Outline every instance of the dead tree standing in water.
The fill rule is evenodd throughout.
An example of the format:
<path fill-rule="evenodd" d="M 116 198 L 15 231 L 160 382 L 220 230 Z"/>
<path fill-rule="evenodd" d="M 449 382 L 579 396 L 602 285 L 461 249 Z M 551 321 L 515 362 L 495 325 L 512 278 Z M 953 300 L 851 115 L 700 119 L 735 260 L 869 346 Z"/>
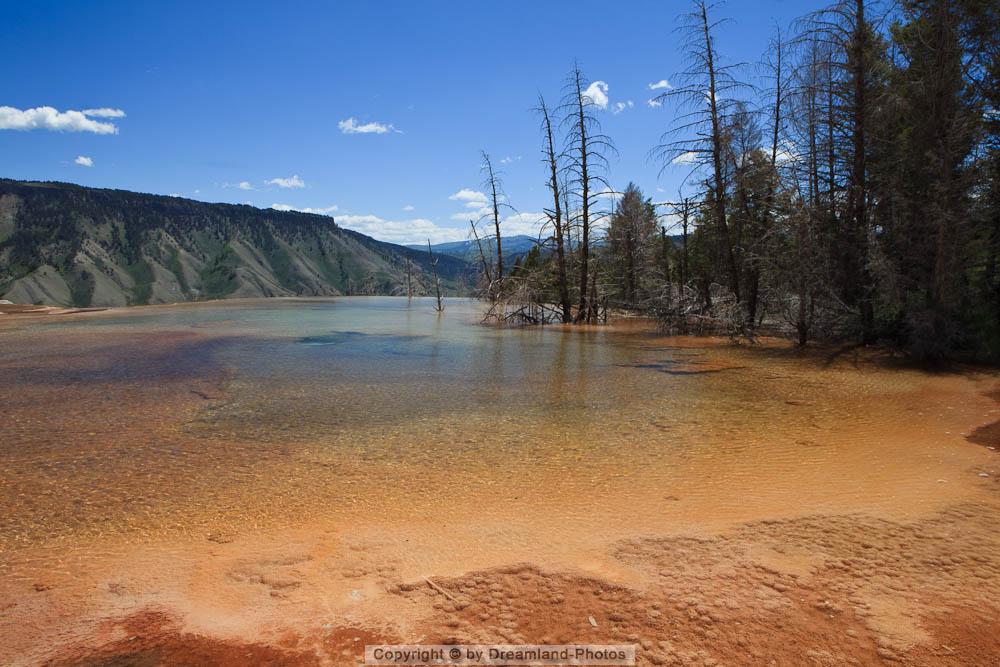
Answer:
<path fill-rule="evenodd" d="M 496 255 L 494 268 L 491 276 L 489 271 L 484 272 L 487 283 L 487 293 L 490 300 L 495 302 L 503 297 L 504 267 L 501 232 L 501 210 L 506 209 L 512 212 L 515 210 L 510 205 L 504 192 L 500 174 L 495 170 L 490 157 L 486 152 L 482 150 L 482 171 L 485 176 L 484 185 L 487 192 L 488 207 L 486 213 L 479 218 L 480 222 L 489 222 L 493 228 Z M 472 229 L 478 241 L 479 237 L 478 232 Z M 485 257 L 482 253 L 480 245 L 481 256 Z"/>
<path fill-rule="evenodd" d="M 504 272 L 501 234 L 500 229 L 500 202 L 498 198 L 498 178 L 494 170 L 490 157 L 486 152 L 482 150 L 483 168 L 487 177 L 486 184 L 490 191 L 489 195 L 492 218 L 494 225 L 496 249 L 496 292 L 501 293 Z"/>
<path fill-rule="evenodd" d="M 438 259 L 434 257 L 429 238 L 427 241 L 428 247 L 428 251 L 430 258 L 430 264 L 435 287 L 436 299 L 436 303 L 435 308 L 438 313 L 443 312 L 444 308 L 442 298 L 439 279 L 436 268 Z"/>
<path fill-rule="evenodd" d="M 408 257 L 406 261 L 407 275 L 407 292 L 408 300 L 412 300 L 413 295 L 412 280 L 412 262 Z"/>
<path fill-rule="evenodd" d="M 489 263 L 487 260 L 485 252 L 474 221 L 470 219 L 470 224 L 471 232 L 476 242 L 484 278 L 487 286 L 487 290 L 490 290 L 493 282 L 492 275 Z"/>
<path fill-rule="evenodd" d="M 542 127 L 545 137 L 545 160 L 549 169 L 549 181 L 548 186 L 553 197 L 553 209 L 545 212 L 553 224 L 556 249 L 556 264 L 559 299 L 562 312 L 562 323 L 571 323 L 572 317 L 566 261 L 566 220 L 561 206 L 558 157 L 555 151 L 555 147 L 551 117 L 543 97 L 540 94 L 538 111 L 542 116 Z"/>
<path fill-rule="evenodd" d="M 600 124 L 594 112 L 598 105 L 591 90 L 591 86 L 601 87 L 602 82 L 588 82 L 578 66 L 571 72 L 566 88 L 566 93 L 561 108 L 564 114 L 562 124 L 567 130 L 567 155 L 569 169 L 573 176 L 571 185 L 577 189 L 580 207 L 579 222 L 580 232 L 579 255 L 580 260 L 579 279 L 580 290 L 579 305 L 576 322 L 588 320 L 596 309 L 589 307 L 590 269 L 590 234 L 592 223 L 592 206 L 601 189 L 610 189 L 606 181 L 598 172 L 606 171 L 607 159 L 604 152 L 615 151 L 609 137 L 601 133 Z M 604 186 L 595 192 L 594 184 Z"/>

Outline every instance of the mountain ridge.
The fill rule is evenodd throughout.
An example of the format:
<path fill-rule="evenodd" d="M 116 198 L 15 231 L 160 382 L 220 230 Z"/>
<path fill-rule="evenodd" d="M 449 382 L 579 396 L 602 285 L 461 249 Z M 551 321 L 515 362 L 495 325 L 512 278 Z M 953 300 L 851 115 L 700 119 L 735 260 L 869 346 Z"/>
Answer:
<path fill-rule="evenodd" d="M 224 298 L 283 296 L 330 296 L 354 294 L 406 294 L 408 260 L 415 293 L 426 294 L 433 290 L 428 252 L 376 240 L 338 225 L 332 217 L 300 212 L 259 209 L 248 205 L 207 203 L 183 198 L 113 189 L 92 188 L 69 183 L 0 179 L 0 300 L 62 306 L 115 306 Z M 456 257 L 437 256 L 444 291 L 450 294 L 463 293 L 469 265 Z"/>
<path fill-rule="evenodd" d="M 479 247 L 474 239 L 431 244 L 431 249 L 436 254 L 445 255 L 472 262 L 479 262 Z M 505 259 L 512 259 L 525 254 L 533 247 L 540 244 L 537 238 L 527 235 L 519 235 L 505 236 L 501 235 L 501 244 L 504 251 Z M 480 239 L 485 254 L 490 258 L 495 247 L 495 236 L 487 236 Z M 407 243 L 406 247 L 412 249 L 418 249 L 422 246 Z"/>

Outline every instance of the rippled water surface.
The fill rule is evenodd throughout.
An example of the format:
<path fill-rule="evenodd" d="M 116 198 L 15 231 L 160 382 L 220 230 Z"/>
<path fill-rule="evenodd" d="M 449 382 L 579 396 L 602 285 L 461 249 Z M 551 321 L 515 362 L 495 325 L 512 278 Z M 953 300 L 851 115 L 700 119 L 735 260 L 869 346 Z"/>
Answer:
<path fill-rule="evenodd" d="M 347 298 L 214 303 L 19 320 L 0 326 L 0 396 L 2 407 L 0 543 L 9 559 L 27 547 L 107 540 L 129 543 L 170 535 L 238 534 L 266 527 L 321 525 L 333 528 L 474 525 L 513 544 L 521 529 L 551 535 L 553 539 L 598 530 L 687 530 L 764 516 L 859 510 L 907 515 L 952 502 L 969 492 L 947 479 L 969 463 L 963 428 L 989 420 L 996 406 L 979 396 L 980 385 L 993 379 L 893 369 L 843 356 L 831 362 L 818 355 L 798 356 L 782 344 L 745 349 L 719 341 L 663 337 L 647 326 L 623 324 L 598 330 L 497 330 L 478 325 L 478 304 L 454 300 L 440 317 L 425 299 Z"/>

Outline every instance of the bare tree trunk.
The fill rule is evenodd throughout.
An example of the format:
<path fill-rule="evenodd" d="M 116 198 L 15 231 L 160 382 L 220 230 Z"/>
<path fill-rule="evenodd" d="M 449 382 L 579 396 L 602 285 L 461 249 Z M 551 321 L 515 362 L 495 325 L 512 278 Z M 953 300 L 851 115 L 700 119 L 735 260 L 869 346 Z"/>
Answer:
<path fill-rule="evenodd" d="M 861 282 L 859 291 L 863 341 L 867 343 L 874 342 L 874 314 L 871 291 L 872 287 L 867 255 L 868 237 L 867 207 L 866 156 L 867 145 L 866 136 L 866 122 L 868 113 L 866 93 L 867 61 L 867 29 L 864 0 L 855 0 L 854 31 L 851 42 L 852 56 L 853 99 L 851 108 L 852 132 L 852 161 L 850 199 L 850 216 L 857 245 L 858 260 L 861 264 L 858 273 Z"/>
<path fill-rule="evenodd" d="M 682 204 L 682 252 L 681 275 L 681 284 L 686 285 L 689 278 L 689 199 L 685 198 Z"/>
<path fill-rule="evenodd" d="M 710 111 L 712 138 L 711 136 L 714 185 L 714 205 L 717 223 L 725 249 L 732 290 L 738 304 L 740 300 L 740 277 L 733 246 L 731 242 L 727 221 L 726 196 L 722 161 L 723 140 L 717 100 L 715 59 L 710 27 L 705 2 L 699 0 L 698 5 L 700 11 L 702 30 L 705 43 L 707 72 L 709 83 L 708 95 Z"/>
<path fill-rule="evenodd" d="M 809 154 L 809 200 L 815 210 L 819 211 L 819 183 L 818 128 L 818 106 L 817 102 L 818 88 L 818 73 L 817 52 L 815 42 L 811 47 L 811 67 L 809 71 L 808 88 L 808 109 L 807 113 Z"/>
<path fill-rule="evenodd" d="M 408 300 L 412 300 L 413 295 L 412 282 L 412 262 L 408 257 L 406 261 L 407 273 L 407 292 Z"/>
<path fill-rule="evenodd" d="M 585 114 L 582 83 L 582 73 L 577 68 L 574 73 L 578 125 L 579 157 L 579 165 L 581 181 L 581 233 L 580 256 L 580 300 L 577 321 L 588 316 L 587 300 L 588 288 L 589 250 L 589 238 L 590 222 L 589 218 L 590 180 L 588 166 L 588 159 L 589 147 L 587 139 L 587 126 Z"/>
<path fill-rule="evenodd" d="M 444 308 L 441 295 L 440 284 L 436 268 L 438 260 L 434 257 L 429 239 L 427 241 L 428 247 L 428 251 L 430 258 L 430 263 L 435 287 L 436 299 L 436 304 L 435 308 L 438 313 L 443 312 Z"/>
<path fill-rule="evenodd" d="M 836 123 L 835 116 L 834 85 L 832 52 L 828 55 L 827 70 L 827 127 L 828 195 L 829 218 L 832 225 L 837 220 L 836 208 L 836 188 L 835 129 Z"/>
<path fill-rule="evenodd" d="M 487 182 L 491 190 L 491 199 L 492 215 L 495 229 L 496 241 L 496 293 L 498 294 L 502 291 L 503 275 L 503 258 L 500 228 L 500 221 L 497 179 L 489 155 L 483 150 L 482 155 L 485 168 L 487 172 Z"/>
<path fill-rule="evenodd" d="M 554 140 L 551 119 L 543 97 L 539 96 L 539 109 L 543 117 L 543 124 L 546 140 L 546 157 L 550 170 L 550 187 L 553 197 L 553 221 L 556 246 L 557 278 L 560 303 L 562 311 L 562 323 L 569 323 L 572 318 L 566 262 L 565 234 L 558 179 L 558 161 L 554 146 Z"/>
<path fill-rule="evenodd" d="M 488 289 L 492 290 L 492 278 L 489 264 L 486 259 L 484 251 L 474 222 L 470 219 L 470 225 L 472 233 L 476 241 L 484 276 L 486 280 L 486 284 Z"/>

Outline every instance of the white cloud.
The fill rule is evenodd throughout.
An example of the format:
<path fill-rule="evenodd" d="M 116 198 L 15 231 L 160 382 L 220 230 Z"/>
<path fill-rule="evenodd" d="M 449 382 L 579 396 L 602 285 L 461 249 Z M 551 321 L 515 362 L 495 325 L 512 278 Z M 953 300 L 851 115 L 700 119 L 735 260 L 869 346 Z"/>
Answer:
<path fill-rule="evenodd" d="M 474 202 L 481 206 L 487 201 L 487 196 L 482 192 L 464 188 L 449 196 L 449 200 L 466 202 L 470 203 Z"/>
<path fill-rule="evenodd" d="M 457 229 L 442 227 L 430 220 L 422 218 L 399 220 L 389 220 L 373 215 L 343 215 L 336 218 L 337 223 L 343 227 L 357 231 L 380 240 L 401 244 L 425 244 L 429 238 L 432 244 L 463 238 L 463 233 Z"/>
<path fill-rule="evenodd" d="M 222 184 L 222 188 L 227 189 L 233 188 L 242 190 L 249 191 L 254 189 L 252 185 L 249 181 L 243 181 L 236 183 L 232 183 L 226 182 Z"/>
<path fill-rule="evenodd" d="M 52 107 L 46 106 L 23 110 L 8 106 L 0 106 L 0 130 L 9 130 L 28 131 L 38 129 L 65 132 L 89 132 L 97 134 L 118 134 L 118 127 L 111 122 L 101 122 L 88 117 L 86 112 L 71 110 L 61 112 Z M 103 112 L 108 111 L 116 112 L 120 110 L 102 109 L 89 110 Z M 124 117 L 123 111 L 121 115 L 112 117 Z"/>
<path fill-rule="evenodd" d="M 795 160 L 799 157 L 795 146 L 789 140 L 785 140 L 780 143 L 775 156 L 777 164 L 783 164 Z"/>
<path fill-rule="evenodd" d="M 609 87 L 606 82 L 598 80 L 591 83 L 588 88 L 584 91 L 582 95 L 585 101 L 589 101 L 602 110 L 607 108 L 608 104 L 608 93 Z"/>
<path fill-rule="evenodd" d="M 265 181 L 265 184 L 271 185 L 275 185 L 281 188 L 304 188 L 305 184 L 298 175 L 294 175 L 288 178 L 276 178 Z"/>
<path fill-rule="evenodd" d="M 101 107 L 103 108 L 85 109 L 81 112 L 86 116 L 104 118 L 124 118 L 126 115 L 124 111 L 120 109 Z"/>
<path fill-rule="evenodd" d="M 661 79 L 660 81 L 653 83 L 648 84 L 648 90 L 672 89 L 674 87 L 665 79 Z"/>
<path fill-rule="evenodd" d="M 415 210 L 415 206 L 408 204 L 402 208 L 403 211 L 408 212 Z"/>
<path fill-rule="evenodd" d="M 338 122 L 338 127 L 343 134 L 367 134 L 371 133 L 378 134 L 383 134 L 391 132 L 402 133 L 391 124 L 386 124 L 373 121 L 365 124 L 358 124 L 354 117 L 349 118 Z"/>
<path fill-rule="evenodd" d="M 652 98 L 647 100 L 647 105 L 652 108 L 657 108 L 662 106 L 662 101 Z"/>
<path fill-rule="evenodd" d="M 301 208 L 286 204 L 280 203 L 273 203 L 270 208 L 279 211 L 293 211 L 305 213 L 310 213 L 320 215 L 329 215 L 338 210 L 338 206 L 334 205 L 319 208 L 305 207 Z"/>
<path fill-rule="evenodd" d="M 698 153 L 694 151 L 689 151 L 680 154 L 672 160 L 670 164 L 692 164 L 696 163 L 699 157 Z"/>
<path fill-rule="evenodd" d="M 471 202 L 465 205 L 470 208 L 474 208 L 477 210 L 472 210 L 455 213 L 450 216 L 451 220 L 466 222 L 471 219 L 474 220 L 492 214 L 492 209 L 482 206 L 485 202 Z"/>
<path fill-rule="evenodd" d="M 515 161 L 520 161 L 522 158 L 522 156 L 510 157 L 512 156 L 508 156 L 501 159 L 500 162 L 502 164 L 509 164 Z"/>
<path fill-rule="evenodd" d="M 85 156 L 79 156 L 75 158 L 74 163 L 81 166 L 88 167 L 93 167 L 93 161 L 91 157 Z"/>
<path fill-rule="evenodd" d="M 171 193 L 167 196 L 171 197 L 178 198 L 182 196 L 181 194 L 177 193 Z"/>
<path fill-rule="evenodd" d="M 616 102 L 612 109 L 612 113 L 616 115 L 626 110 L 634 107 L 634 104 L 632 100 L 629 100 L 625 102 Z"/>
<path fill-rule="evenodd" d="M 537 237 L 543 225 L 547 218 L 544 213 L 526 212 L 509 215 L 501 221 L 501 236 L 525 235 Z"/>

